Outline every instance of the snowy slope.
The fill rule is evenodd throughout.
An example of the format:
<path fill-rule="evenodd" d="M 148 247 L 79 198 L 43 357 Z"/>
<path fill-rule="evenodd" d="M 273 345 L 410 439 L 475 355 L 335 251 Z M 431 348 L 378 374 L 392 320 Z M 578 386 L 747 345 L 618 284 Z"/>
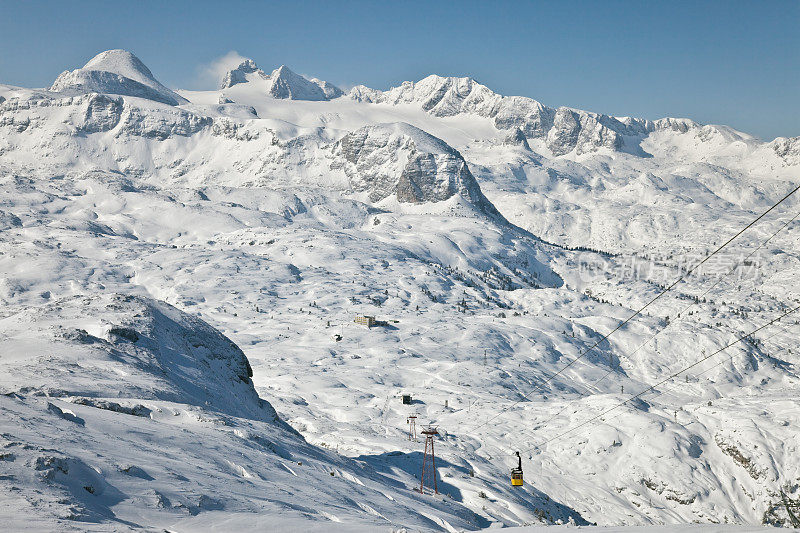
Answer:
<path fill-rule="evenodd" d="M 98 297 L 73 297 L 4 318 L 2 349 L 9 378 L 3 384 L 2 456 L 4 463 L 4 522 L 13 529 L 56 527 L 60 529 L 80 524 L 92 530 L 110 521 L 123 528 L 168 527 L 183 518 L 214 510 L 251 514 L 279 514 L 299 524 L 313 519 L 336 522 L 344 520 L 376 526 L 390 522 L 416 527 L 437 527 L 437 522 L 407 512 L 412 506 L 442 517 L 457 527 L 474 527 L 477 517 L 444 502 L 427 502 L 412 492 L 387 498 L 385 491 L 398 492 L 392 481 L 368 466 L 310 446 L 278 418 L 273 408 L 257 395 L 249 379 L 251 371 L 243 353 L 234 344 L 205 323 L 170 306 L 146 298 L 111 294 Z M 325 499 L 327 512 L 305 503 Z"/>
<path fill-rule="evenodd" d="M 526 98 L 501 96 L 467 78 L 431 77 L 384 92 L 358 87 L 342 98 L 324 92 L 324 83 L 279 73 L 289 93 L 271 93 L 270 76 L 246 61 L 216 91 L 182 92 L 178 105 L 103 84 L 37 90 L 0 85 L 0 354 L 3 421 L 3 517 L 17 525 L 34 516 L 38 529 L 108 527 L 151 527 L 192 530 L 212 524 L 255 524 L 280 518 L 287 528 L 405 526 L 415 529 L 464 529 L 546 523 L 665 524 L 698 522 L 790 525 L 783 499 L 799 500 L 797 389 L 796 316 L 736 346 L 634 404 L 552 442 L 546 442 L 747 332 L 798 301 L 798 219 L 788 224 L 729 278 L 718 279 L 797 213 L 800 202 L 793 198 L 733 244 L 728 251 L 547 385 L 536 387 L 589 347 L 708 251 L 785 194 L 798 175 L 797 138 L 764 142 L 722 126 L 704 126 L 681 118 L 644 121 L 548 107 Z M 406 418 L 413 411 L 439 428 L 440 499 L 416 494 L 423 444 L 408 441 Z M 147 85 L 142 64 L 104 59 L 85 66 Z M 515 449 L 522 452 L 527 485 L 514 490 L 507 483 Z M 384 324 L 370 330 L 352 323 L 356 314 L 376 315 Z M 306 82 L 323 91 L 324 98 L 305 98 Z M 401 393 L 413 393 L 415 405 L 401 405 Z"/>

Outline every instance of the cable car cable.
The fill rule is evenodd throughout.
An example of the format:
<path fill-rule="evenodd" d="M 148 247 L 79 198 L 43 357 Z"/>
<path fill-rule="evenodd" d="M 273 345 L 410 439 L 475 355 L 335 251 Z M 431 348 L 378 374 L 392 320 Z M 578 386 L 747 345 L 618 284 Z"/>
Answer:
<path fill-rule="evenodd" d="M 734 273 L 737 269 L 767 244 L 779 233 L 800 216 L 799 212 L 783 224 L 756 248 L 736 264 L 726 273 L 718 277 L 716 281 L 691 303 L 686 306 L 676 314 L 679 317 L 694 306 L 699 305 L 699 300 L 706 296 L 727 277 Z M 670 319 L 667 325 L 657 331 L 626 357 L 631 358 L 641 349 L 674 324 L 673 319 Z M 562 410 L 543 422 L 537 425 L 541 427 L 546 425 L 559 416 L 575 402 L 592 394 L 587 385 L 581 385 L 591 394 L 583 395 L 570 401 Z M 593 385 L 596 386 L 615 371 L 612 367 L 611 369 L 598 379 Z"/>
<path fill-rule="evenodd" d="M 710 367 L 693 375 L 696 378 L 718 367 L 728 361 L 728 359 L 723 359 Z M 789 329 L 796 324 L 790 324 L 789 326 L 767 338 L 766 341 L 778 335 L 786 333 Z M 788 345 L 781 347 L 770 355 L 770 357 L 789 349 L 791 345 Z M 663 395 L 667 392 L 674 391 L 674 386 L 672 389 L 665 391 L 655 391 L 655 396 Z"/>
<path fill-rule="evenodd" d="M 655 389 L 659 386 L 673 379 L 681 374 L 736 344 L 796 311 L 800 310 L 800 305 L 785 312 L 776 318 L 762 325 L 746 334 L 739 337 L 730 343 L 709 355 L 685 367 L 639 393 L 590 418 L 574 427 L 555 436 L 545 440 L 535 447 L 530 449 L 539 448 L 553 441 L 561 438 L 588 424 L 614 410 L 629 403 L 634 400 Z"/>
<path fill-rule="evenodd" d="M 777 331 L 760 342 L 767 342 L 776 337 L 787 333 L 794 326 L 798 325 L 796 320 L 794 324 L 790 324 L 781 330 Z M 722 360 L 705 370 L 694 375 L 694 378 L 704 374 L 725 363 L 727 360 Z M 787 345 L 781 347 L 768 356 L 773 357 L 775 354 L 780 353 L 791 348 L 793 345 Z M 555 415 L 544 422 L 537 425 L 540 427 L 545 425 L 557 417 Z M 655 392 L 655 396 L 662 395 L 670 391 L 656 390 Z M 558 414 L 562 413 L 567 407 L 578 400 L 572 400 L 569 405 L 561 410 Z M 621 414 L 614 417 L 613 419 L 618 418 Z M 526 451 L 529 451 L 535 449 L 534 447 Z M 727 347 L 722 349 L 723 351 L 728 348 Z M 712 355 L 708 357 L 713 357 L 713 353 Z"/>
<path fill-rule="evenodd" d="M 696 374 L 695 373 L 695 377 L 699 376 L 717 367 L 726 362 L 726 360 L 723 360 L 703 371 Z M 790 347 L 794 345 L 788 345 L 783 347 L 774 353 L 779 353 L 790 348 Z M 622 412 L 612 417 L 610 420 L 615 420 L 626 413 Z M 664 391 L 654 391 L 656 396 L 664 394 Z M 536 447 L 525 450 L 527 451 L 532 451 L 536 449 Z M 787 330 L 783 330 L 781 333 L 785 332 Z M 590 429 L 589 427 L 584 429 Z"/>
<path fill-rule="evenodd" d="M 734 240 L 776 208 L 800 189 L 800 184 L 778 201 L 712 252 L 701 261 L 687 271 L 669 286 L 637 310 L 589 348 L 541 383 L 536 385 L 534 389 L 523 395 L 521 399 L 514 402 L 483 422 L 469 429 L 470 433 L 484 426 L 527 398 L 531 394 L 554 379 L 584 357 L 613 334 L 628 323 L 697 269 L 718 253 Z"/>

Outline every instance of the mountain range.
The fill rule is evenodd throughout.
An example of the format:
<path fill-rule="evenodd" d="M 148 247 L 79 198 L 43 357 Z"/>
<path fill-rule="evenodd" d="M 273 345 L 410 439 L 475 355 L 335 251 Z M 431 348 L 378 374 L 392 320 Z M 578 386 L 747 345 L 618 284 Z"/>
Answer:
<path fill-rule="evenodd" d="M 166 88 L 134 54 L 111 49 L 58 76 L 48 89 L 0 85 L 0 454 L 1 515 L 8 527 L 53 530 L 267 528 L 469 530 L 500 526 L 738 524 L 798 527 L 792 509 L 800 500 L 797 428 L 800 418 L 796 315 L 745 336 L 800 303 L 799 200 L 792 195 L 701 267 L 691 268 L 798 186 L 800 136 L 764 141 L 722 125 L 704 125 L 687 118 L 638 119 L 545 105 L 529 97 L 500 95 L 471 78 L 430 76 L 383 91 L 359 85 L 347 91 L 281 66 L 268 73 L 248 58 L 222 76 L 217 90 L 195 91 Z M 438 496 L 419 492 L 424 443 L 408 439 L 408 416 L 437 427 Z M 522 454 L 525 486 L 509 485 L 516 450 Z M 623 327 L 615 327 L 691 270 L 690 274 Z M 703 363 L 694 364 L 740 337 L 745 339 Z M 356 316 L 376 317 L 375 328 L 355 323 Z"/>

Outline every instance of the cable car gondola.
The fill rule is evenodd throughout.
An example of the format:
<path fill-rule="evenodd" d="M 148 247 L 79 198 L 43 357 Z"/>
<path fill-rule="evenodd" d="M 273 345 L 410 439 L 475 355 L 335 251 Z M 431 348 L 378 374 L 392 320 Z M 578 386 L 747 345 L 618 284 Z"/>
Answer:
<path fill-rule="evenodd" d="M 511 482 L 512 486 L 523 486 L 523 474 L 521 458 L 520 454 L 517 450 L 515 453 L 518 458 L 518 467 L 511 469 Z"/>

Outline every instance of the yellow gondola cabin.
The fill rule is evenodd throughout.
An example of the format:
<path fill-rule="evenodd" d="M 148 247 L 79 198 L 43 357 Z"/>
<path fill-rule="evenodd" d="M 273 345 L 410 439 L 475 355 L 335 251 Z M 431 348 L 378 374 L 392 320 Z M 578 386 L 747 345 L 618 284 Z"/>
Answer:
<path fill-rule="evenodd" d="M 518 467 L 512 469 L 511 474 L 511 482 L 512 486 L 523 486 L 523 473 L 521 459 L 519 452 L 514 452 L 518 458 Z"/>

